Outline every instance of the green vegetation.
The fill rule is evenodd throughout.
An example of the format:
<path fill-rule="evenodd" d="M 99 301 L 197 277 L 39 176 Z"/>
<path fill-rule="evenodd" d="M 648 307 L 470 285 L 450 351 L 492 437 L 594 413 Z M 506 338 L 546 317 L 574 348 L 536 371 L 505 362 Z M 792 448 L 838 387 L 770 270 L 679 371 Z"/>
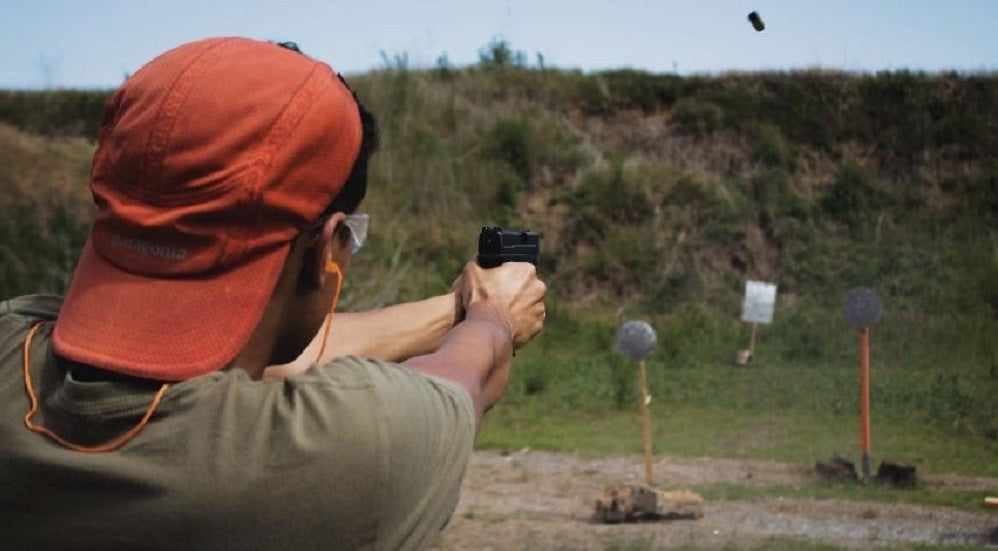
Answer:
<path fill-rule="evenodd" d="M 724 483 L 696 485 L 689 488 L 708 500 L 754 500 L 776 497 L 810 499 L 832 499 L 886 503 L 901 503 L 936 507 L 940 506 L 977 512 L 981 511 L 983 498 L 988 494 L 981 491 L 937 491 L 924 488 L 890 488 L 873 485 L 867 486 L 856 484 L 821 482 L 813 482 L 799 485 L 755 485 Z"/>
<path fill-rule="evenodd" d="M 726 542 L 712 542 L 709 548 L 724 551 L 839 551 L 852 548 L 850 547 L 813 542 L 791 537 L 779 537 L 753 538 L 746 536 L 732 536 L 726 534 L 722 536 L 730 539 Z M 623 534 L 610 532 L 599 536 L 599 540 L 604 549 L 611 551 L 648 551 L 664 548 L 653 536 Z M 882 544 L 871 547 L 879 551 L 987 551 L 994 547 L 985 545 L 913 544 L 907 543 L 902 545 L 894 545 Z M 666 548 L 680 551 L 695 551 L 707 548 L 703 540 L 692 543 L 671 544 Z M 530 544 L 525 544 L 514 549 L 531 549 Z"/>
<path fill-rule="evenodd" d="M 79 136 L 93 139 L 97 135 L 105 104 L 110 94 L 106 91 L 59 90 L 40 92 L 18 91 L 0 91 L 0 121 L 30 133 L 53 137 Z"/>
<path fill-rule="evenodd" d="M 998 257 L 998 76 L 894 72 L 871 75 L 812 72 L 687 78 L 623 70 L 594 74 L 529 67 L 525 55 L 496 40 L 480 52 L 481 64 L 458 69 L 442 59 L 434 70 L 411 70 L 405 56 L 386 57 L 385 68 L 351 78 L 362 100 L 380 117 L 384 146 L 373 162 L 368 202 L 374 223 L 369 245 L 356 260 L 341 304 L 344 309 L 363 309 L 443 292 L 474 249 L 479 226 L 493 223 L 542 231 L 542 270 L 552 292 L 545 335 L 517 355 L 517 371 L 507 397 L 486 423 L 479 445 L 619 452 L 639 451 L 634 415 L 633 367 L 612 352 L 614 331 L 625 319 L 644 318 L 658 330 L 659 346 L 647 364 L 659 453 L 780 459 L 805 463 L 858 448 L 857 334 L 842 321 L 841 298 L 851 286 L 876 287 L 886 303 L 882 321 L 873 330 L 874 455 L 915 461 L 921 472 L 949 471 L 998 476 Z M 0 92 L 0 295 L 63 291 L 92 214 L 85 176 L 107 91 Z M 746 278 L 772 281 L 780 286 L 775 321 L 761 330 L 751 368 L 733 368 L 734 353 L 748 344 L 748 328 L 737 321 Z"/>
<path fill-rule="evenodd" d="M 851 548 L 841 546 L 812 542 L 790 537 L 772 537 L 755 543 L 750 541 L 733 543 L 720 548 L 725 551 L 750 551 L 754 550 L 777 551 L 838 551 Z M 907 543 L 902 545 L 876 545 L 875 549 L 879 551 L 989 551 L 990 546 L 934 544 L 911 544 Z M 638 542 L 630 543 L 623 547 L 614 547 L 614 549 L 629 549 L 642 550 L 655 548 L 652 542 L 640 540 Z M 683 551 L 699 549 L 695 543 L 688 546 L 675 547 L 675 549 Z"/>
<path fill-rule="evenodd" d="M 0 250 L 0 292 L 4 298 L 30 292 L 59 292 L 68 284 L 80 250 L 85 240 L 93 210 L 86 186 L 93 146 L 80 138 L 48 139 L 23 133 L 0 123 Z"/>
<path fill-rule="evenodd" d="M 665 405 L 656 395 L 651 407 L 653 451 L 655 455 L 776 460 L 809 466 L 838 452 L 859 462 L 859 415 L 812 413 L 803 409 L 748 412 L 729 408 L 722 402 L 737 393 L 722 389 L 715 400 L 723 403 Z M 514 449 L 526 447 L 591 454 L 641 454 L 640 422 L 636 405 L 628 410 L 601 409 L 597 406 L 575 408 L 551 407 L 535 402 L 498 405 L 486 421 L 478 443 L 480 447 Z M 912 419 L 896 420 L 883 413 L 872 416 L 873 467 L 883 458 L 913 463 L 921 474 L 952 472 L 996 477 L 998 473 L 994 460 L 998 447 L 992 441 L 954 433 L 934 424 Z"/>

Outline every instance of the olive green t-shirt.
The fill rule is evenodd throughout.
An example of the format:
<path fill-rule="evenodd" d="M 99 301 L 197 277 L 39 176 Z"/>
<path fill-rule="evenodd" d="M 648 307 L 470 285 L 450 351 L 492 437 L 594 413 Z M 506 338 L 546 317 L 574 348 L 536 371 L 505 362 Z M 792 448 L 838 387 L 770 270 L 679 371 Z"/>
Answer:
<path fill-rule="evenodd" d="M 53 357 L 50 346 L 53 322 L 61 305 L 60 297 L 35 295 L 0 303 L 0 549 L 380 549 L 419 548 L 432 542 L 454 510 L 474 437 L 474 412 L 469 394 L 453 383 L 393 364 L 351 357 L 340 358 L 283 381 L 253 381 L 241 370 L 221 371 L 171 385 L 148 425 L 116 452 L 96 453 L 75 452 L 25 428 L 24 417 L 29 407 L 23 376 L 23 344 L 30 326 L 44 321 L 31 346 L 31 375 L 41 408 L 33 421 L 78 444 L 96 445 L 113 440 L 138 423 L 160 385 L 138 380 L 93 381 L 92 377 L 74 377 L 74 369 Z"/>

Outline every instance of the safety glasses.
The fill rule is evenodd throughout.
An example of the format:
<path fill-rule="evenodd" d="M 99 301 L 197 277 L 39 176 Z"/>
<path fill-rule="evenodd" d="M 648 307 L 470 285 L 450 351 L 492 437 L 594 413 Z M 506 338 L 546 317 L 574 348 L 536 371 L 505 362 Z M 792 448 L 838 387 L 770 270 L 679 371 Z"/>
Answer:
<path fill-rule="evenodd" d="M 345 214 L 344 225 L 351 235 L 351 250 L 354 255 L 361 249 L 365 242 L 368 234 L 370 215 L 366 213 Z M 308 231 L 313 235 L 309 244 L 313 244 L 318 241 L 321 231 L 322 226 L 328 221 L 328 216 L 324 216 L 313 223 Z"/>
<path fill-rule="evenodd" d="M 366 213 L 347 214 L 343 223 L 350 230 L 352 241 L 352 253 L 355 254 L 361 249 L 367 239 L 370 215 Z"/>

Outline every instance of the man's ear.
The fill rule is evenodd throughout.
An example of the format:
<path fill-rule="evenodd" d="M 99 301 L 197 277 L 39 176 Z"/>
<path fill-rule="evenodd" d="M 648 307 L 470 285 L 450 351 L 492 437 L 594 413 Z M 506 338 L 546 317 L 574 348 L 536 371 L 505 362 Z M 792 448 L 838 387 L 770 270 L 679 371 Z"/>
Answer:
<path fill-rule="evenodd" d="M 326 263 L 332 256 L 333 240 L 338 226 L 344 222 L 346 216 L 341 212 L 336 212 L 326 220 L 314 242 L 305 250 L 304 254 L 302 272 L 302 280 L 309 288 L 318 289 L 322 287 L 327 276 L 325 269 Z"/>

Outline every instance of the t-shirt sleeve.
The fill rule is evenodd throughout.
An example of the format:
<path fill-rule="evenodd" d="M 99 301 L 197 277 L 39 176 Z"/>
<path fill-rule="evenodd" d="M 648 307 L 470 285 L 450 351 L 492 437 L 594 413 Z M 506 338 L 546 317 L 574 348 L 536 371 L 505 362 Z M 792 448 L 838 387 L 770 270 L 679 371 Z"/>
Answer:
<path fill-rule="evenodd" d="M 382 409 L 387 439 L 388 490 L 383 511 L 381 531 L 386 548 L 420 548 L 430 543 L 447 523 L 458 502 L 461 482 L 472 450 L 475 432 L 473 403 L 467 391 L 451 381 L 421 373 L 401 365 L 373 362 L 377 368 L 372 375 Z"/>

